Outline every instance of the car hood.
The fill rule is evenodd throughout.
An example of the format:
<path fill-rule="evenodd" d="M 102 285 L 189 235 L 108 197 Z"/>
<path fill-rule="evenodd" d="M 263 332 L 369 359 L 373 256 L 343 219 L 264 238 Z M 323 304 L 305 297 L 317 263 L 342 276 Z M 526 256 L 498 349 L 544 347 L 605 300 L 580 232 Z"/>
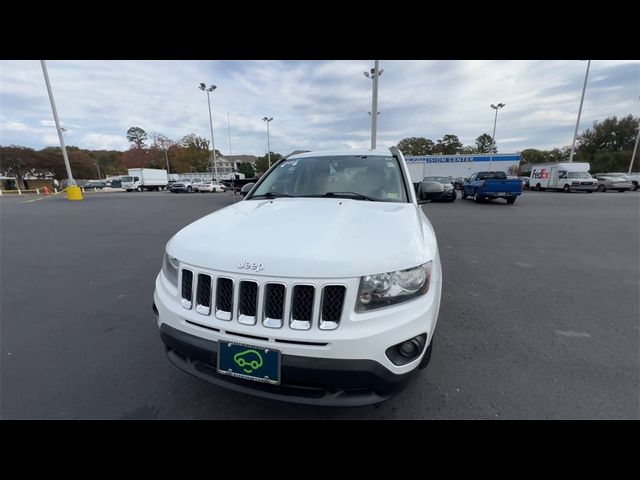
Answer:
<path fill-rule="evenodd" d="M 167 244 L 167 252 L 182 262 L 204 268 L 238 273 L 242 262 L 261 264 L 261 271 L 243 270 L 254 275 L 278 276 L 304 278 L 351 277 L 392 271 L 414 267 L 436 258 L 437 245 L 432 226 L 416 205 L 409 203 L 373 202 L 348 199 L 281 198 L 272 200 L 246 200 L 217 211 L 198 220 L 179 231 Z"/>

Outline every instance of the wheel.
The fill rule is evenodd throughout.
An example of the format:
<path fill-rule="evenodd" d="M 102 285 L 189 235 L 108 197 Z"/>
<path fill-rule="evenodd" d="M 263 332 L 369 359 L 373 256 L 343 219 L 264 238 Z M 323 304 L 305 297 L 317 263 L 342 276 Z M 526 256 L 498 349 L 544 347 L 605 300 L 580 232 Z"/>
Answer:
<path fill-rule="evenodd" d="M 461 192 L 461 197 L 462 199 L 466 199 L 467 198 L 467 194 L 466 194 L 464 189 L 462 189 Z"/>
<path fill-rule="evenodd" d="M 606 191 L 606 187 L 603 185 L 599 185 L 597 189 L 600 192 L 604 192 Z"/>
<path fill-rule="evenodd" d="M 635 191 L 639 189 L 640 188 L 640 184 L 636 181 L 631 182 L 633 183 L 632 191 Z"/>
<path fill-rule="evenodd" d="M 482 198 L 478 195 L 477 189 L 476 191 L 475 189 L 473 198 L 476 203 L 480 203 L 482 202 Z"/>
<path fill-rule="evenodd" d="M 432 348 L 434 341 L 432 338 L 431 342 L 427 348 L 421 361 L 418 367 L 420 369 L 422 369 L 426 368 L 430 361 L 432 353 Z"/>
<path fill-rule="evenodd" d="M 538 191 L 542 191 L 542 189 L 541 184 L 538 183 L 535 188 L 537 192 Z"/>
<path fill-rule="evenodd" d="M 190 186 L 188 186 L 187 189 L 187 193 L 191 193 L 193 192 L 193 188 Z"/>
<path fill-rule="evenodd" d="M 566 193 L 570 193 L 571 190 L 569 185 L 565 184 L 562 190 L 562 191 Z"/>
<path fill-rule="evenodd" d="M 139 186 L 135 189 L 137 190 L 135 191 L 142 192 L 142 190 L 143 190 L 141 186 Z"/>
<path fill-rule="evenodd" d="M 514 204 L 516 200 L 517 197 L 510 197 L 505 199 L 508 205 L 509 204 Z"/>
<path fill-rule="evenodd" d="M 618 189 L 618 193 L 619 192 L 621 193 L 625 191 L 625 189 Z"/>

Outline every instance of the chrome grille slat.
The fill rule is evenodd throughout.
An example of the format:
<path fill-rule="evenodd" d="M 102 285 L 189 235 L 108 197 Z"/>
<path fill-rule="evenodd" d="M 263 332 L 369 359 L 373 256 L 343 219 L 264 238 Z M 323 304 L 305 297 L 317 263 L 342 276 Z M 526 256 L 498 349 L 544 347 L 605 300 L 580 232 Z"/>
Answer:
<path fill-rule="evenodd" d="M 258 283 L 253 281 L 241 281 L 239 286 L 238 299 L 238 322 L 242 324 L 253 325 L 256 323 L 258 304 Z"/>
<path fill-rule="evenodd" d="M 325 330 L 331 330 L 337 328 L 341 318 L 344 304 L 344 299 L 346 291 L 346 287 L 343 285 L 325 285 L 322 290 L 321 309 L 319 328 Z"/>
<path fill-rule="evenodd" d="M 228 321 L 232 319 L 233 305 L 233 299 L 234 289 L 233 280 L 228 278 L 220 277 L 217 280 L 215 316 L 219 319 Z"/>
<path fill-rule="evenodd" d="M 206 274 L 198 274 L 198 277 L 196 291 L 196 312 L 205 315 L 209 315 L 211 311 L 211 276 Z"/>
<path fill-rule="evenodd" d="M 192 305 L 193 297 L 193 272 L 187 269 L 183 269 L 182 272 L 181 295 L 181 303 L 183 307 L 187 309 L 191 309 Z"/>
<path fill-rule="evenodd" d="M 264 292 L 263 296 L 264 300 L 263 325 L 270 328 L 282 328 L 285 312 L 285 306 L 286 288 L 284 284 L 272 283 L 267 283 L 264 288 Z"/>
<path fill-rule="evenodd" d="M 315 291 L 315 287 L 311 285 L 294 285 L 293 290 L 291 305 L 290 328 L 298 330 L 308 330 L 311 326 L 313 315 L 313 307 Z"/>

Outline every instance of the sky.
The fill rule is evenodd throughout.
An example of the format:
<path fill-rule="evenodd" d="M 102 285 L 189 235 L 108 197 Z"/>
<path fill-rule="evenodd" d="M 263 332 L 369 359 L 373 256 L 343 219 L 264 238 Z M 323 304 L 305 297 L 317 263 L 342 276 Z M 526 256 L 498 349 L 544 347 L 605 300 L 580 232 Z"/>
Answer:
<path fill-rule="evenodd" d="M 267 131 L 263 116 L 274 117 L 270 125 L 271 150 L 284 154 L 297 150 L 318 150 L 370 148 L 371 81 L 362 74 L 373 66 L 373 60 L 307 61 L 182 61 L 50 60 L 47 65 L 61 124 L 65 129 L 65 143 L 88 149 L 127 149 L 126 130 L 135 125 L 151 135 L 161 133 L 175 140 L 191 133 L 210 138 L 207 95 L 197 87 L 202 82 L 218 86 L 211 96 L 215 147 L 223 153 L 262 155 L 267 151 Z M 499 153 L 515 153 L 527 148 L 548 149 L 571 145 L 587 63 L 579 60 L 561 61 L 490 61 L 468 60 L 410 61 L 380 60 L 378 148 L 388 148 L 406 137 L 421 136 L 435 141 L 447 133 L 456 134 L 465 145 L 472 145 L 479 134 L 492 133 L 495 112 L 489 104 L 506 103 L 498 114 L 496 137 Z M 20 145 L 36 148 L 60 145 L 39 60 L 0 62 L 0 145 Z M 609 116 L 640 115 L 640 61 L 592 60 L 580 125 L 580 132 Z"/>

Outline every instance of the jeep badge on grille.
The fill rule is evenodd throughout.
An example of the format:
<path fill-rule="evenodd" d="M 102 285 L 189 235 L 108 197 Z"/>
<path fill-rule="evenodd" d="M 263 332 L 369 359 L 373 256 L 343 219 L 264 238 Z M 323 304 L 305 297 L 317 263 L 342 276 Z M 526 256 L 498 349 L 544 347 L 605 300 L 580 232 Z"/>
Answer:
<path fill-rule="evenodd" d="M 238 268 L 243 269 L 249 269 L 257 271 L 261 271 L 264 267 L 265 266 L 261 263 L 253 262 L 245 260 L 242 260 Z"/>

